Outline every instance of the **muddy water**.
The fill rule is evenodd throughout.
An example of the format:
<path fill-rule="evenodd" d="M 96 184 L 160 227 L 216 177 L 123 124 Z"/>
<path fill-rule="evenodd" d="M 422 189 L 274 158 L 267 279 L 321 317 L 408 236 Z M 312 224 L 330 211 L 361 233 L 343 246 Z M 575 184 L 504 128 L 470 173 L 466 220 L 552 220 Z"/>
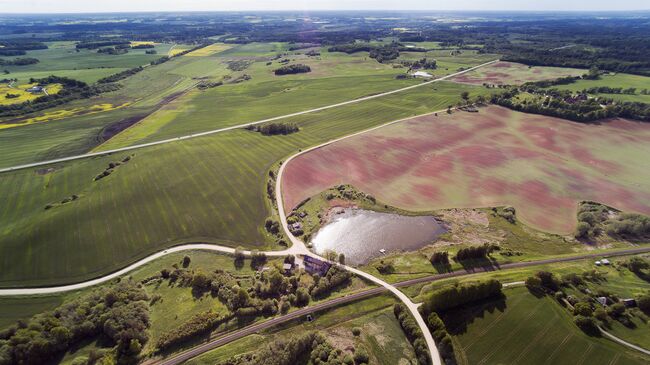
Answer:
<path fill-rule="evenodd" d="M 334 214 L 331 220 L 318 231 L 311 242 L 315 251 L 320 254 L 327 250 L 331 250 L 345 254 L 346 263 L 355 265 L 368 263 L 366 262 L 383 254 L 379 251 L 383 249 L 388 253 L 396 251 L 406 251 L 418 249 L 430 243 L 447 230 L 432 216 L 417 216 L 413 217 L 358 209 L 347 209 L 339 214 Z"/>

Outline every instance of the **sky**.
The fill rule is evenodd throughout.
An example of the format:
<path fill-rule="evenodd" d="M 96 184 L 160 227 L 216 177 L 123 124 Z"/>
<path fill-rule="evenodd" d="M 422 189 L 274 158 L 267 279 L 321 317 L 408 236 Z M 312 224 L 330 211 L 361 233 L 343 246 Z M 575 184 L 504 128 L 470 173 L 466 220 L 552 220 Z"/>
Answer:
<path fill-rule="evenodd" d="M 248 10 L 506 10 L 541 11 L 558 10 L 570 11 L 589 10 L 597 11 L 616 10 L 650 10 L 650 1 L 646 0 L 535 0 L 458 0 L 450 1 L 428 0 L 0 0 L 0 13 L 63 13 L 108 12 L 167 11 L 225 11 Z"/>

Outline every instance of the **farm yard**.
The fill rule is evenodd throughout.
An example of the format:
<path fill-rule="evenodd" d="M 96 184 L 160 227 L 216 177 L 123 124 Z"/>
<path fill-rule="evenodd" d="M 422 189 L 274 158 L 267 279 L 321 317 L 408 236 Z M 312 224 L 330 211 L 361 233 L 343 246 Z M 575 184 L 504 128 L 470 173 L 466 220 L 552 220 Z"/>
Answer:
<path fill-rule="evenodd" d="M 515 206 L 519 219 L 535 228 L 552 233 L 569 234 L 575 227 L 578 201 L 595 200 L 624 211 L 650 213 L 649 161 L 641 157 L 650 154 L 650 125 L 623 120 L 613 120 L 596 125 L 573 123 L 558 119 L 515 112 L 499 107 L 480 108 L 478 113 L 460 112 L 449 115 L 419 117 L 334 143 L 299 156 L 288 163 L 283 180 L 285 208 L 288 212 L 301 201 L 337 184 L 350 184 L 386 203 L 404 209 L 416 211 L 461 207 Z"/>
<path fill-rule="evenodd" d="M 529 82 L 555 79 L 568 76 L 580 76 L 586 73 L 587 70 L 567 68 L 536 66 L 529 66 L 522 64 L 510 62 L 498 62 L 487 67 L 472 71 L 465 74 L 454 77 L 451 81 L 468 84 L 477 85 L 489 84 L 490 85 L 517 85 Z"/>

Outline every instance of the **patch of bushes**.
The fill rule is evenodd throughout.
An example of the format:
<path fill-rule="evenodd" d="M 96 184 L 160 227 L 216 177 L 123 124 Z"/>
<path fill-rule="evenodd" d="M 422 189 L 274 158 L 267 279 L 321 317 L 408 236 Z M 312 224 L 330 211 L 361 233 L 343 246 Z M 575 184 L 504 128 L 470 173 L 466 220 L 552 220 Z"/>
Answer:
<path fill-rule="evenodd" d="M 200 90 L 204 90 L 213 88 L 224 85 L 222 81 L 216 82 L 212 82 L 202 81 L 197 84 L 197 88 Z"/>
<path fill-rule="evenodd" d="M 644 239 L 650 237 L 650 217 L 644 215 L 633 213 L 623 213 L 613 208 L 594 202 L 581 202 L 578 213 L 578 223 L 575 234 L 575 237 L 579 239 L 592 239 L 597 237 L 604 233 L 613 238 L 620 238 L 632 240 Z"/>
<path fill-rule="evenodd" d="M 132 158 L 133 155 L 129 156 L 126 156 L 123 160 L 115 162 L 110 162 L 105 170 L 94 178 L 94 182 L 102 179 L 108 176 L 113 173 L 115 169 L 124 164 L 129 162 Z"/>
<path fill-rule="evenodd" d="M 298 132 L 299 128 L 296 124 L 292 123 L 268 123 L 270 124 L 254 125 L 250 125 L 245 128 L 248 130 L 258 132 L 265 136 L 282 135 L 286 135 Z"/>
<path fill-rule="evenodd" d="M 156 347 L 161 350 L 164 350 L 184 342 L 198 335 L 206 333 L 222 323 L 223 323 L 233 317 L 229 316 L 223 316 L 209 310 L 195 315 L 189 320 L 176 327 L 172 330 L 162 334 L 156 343 Z"/>
<path fill-rule="evenodd" d="M 380 273 L 385 275 L 394 273 L 395 269 L 392 263 L 392 262 L 381 260 L 380 259 L 380 263 L 376 266 L 377 271 Z"/>
<path fill-rule="evenodd" d="M 274 74 L 279 76 L 282 75 L 305 73 L 311 72 L 311 68 L 307 65 L 301 64 L 295 64 L 293 65 L 286 65 L 274 70 Z"/>
<path fill-rule="evenodd" d="M 352 277 L 351 272 L 340 268 L 336 266 L 332 266 L 328 271 L 326 275 L 318 280 L 317 284 L 311 289 L 311 296 L 314 298 L 322 298 L 328 296 L 335 288 L 349 284 Z"/>
<path fill-rule="evenodd" d="M 321 333 L 309 332 L 305 334 L 295 336 L 287 340 L 282 338 L 277 339 L 257 350 L 251 353 L 239 355 L 219 363 L 219 365 L 291 365 L 303 363 L 328 365 L 329 364 L 347 364 L 341 351 L 334 348 Z M 364 362 L 358 362 L 356 364 L 367 363 L 368 356 L 366 351 L 366 357 Z M 362 353 L 361 349 L 357 349 L 355 353 L 355 359 L 357 353 Z M 360 361 L 364 359 L 359 358 Z"/>
<path fill-rule="evenodd" d="M 148 297 L 143 289 L 129 280 L 123 280 L 115 285 L 99 289 L 64 304 L 51 311 L 36 315 L 26 322 L 21 322 L 0 332 L 0 364 L 41 364 L 50 362 L 53 358 L 57 358 L 82 341 L 102 336 L 114 346 L 105 356 L 114 357 L 118 363 L 130 363 L 135 361 L 142 347 L 148 341 L 147 330 L 150 324 Z"/>

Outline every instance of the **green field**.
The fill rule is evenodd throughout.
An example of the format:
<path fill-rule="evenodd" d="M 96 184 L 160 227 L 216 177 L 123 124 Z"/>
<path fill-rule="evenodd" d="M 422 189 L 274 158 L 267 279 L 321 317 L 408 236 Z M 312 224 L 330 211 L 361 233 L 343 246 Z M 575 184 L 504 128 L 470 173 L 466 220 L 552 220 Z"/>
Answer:
<path fill-rule="evenodd" d="M 285 339 L 310 331 L 321 331 L 335 348 L 341 349 L 344 353 L 348 353 L 350 348 L 365 347 L 371 356 L 370 364 L 392 365 L 397 364 L 408 364 L 416 361 L 414 352 L 393 314 L 392 305 L 396 302 L 392 297 L 380 296 L 315 314 L 315 320 L 311 323 L 301 320 L 295 321 L 264 331 L 261 335 L 257 334 L 248 336 L 206 353 L 186 363 L 192 365 L 215 364 L 237 355 L 245 354 L 261 347 L 274 340 Z M 352 328 L 361 328 L 361 335 L 357 337 L 352 334 Z"/>
<path fill-rule="evenodd" d="M 108 167 L 109 162 L 123 159 L 127 153 L 61 164 L 51 173 L 42 174 L 42 169 L 30 169 L 2 174 L 0 189 L 7 202 L 0 210 L 0 217 L 5 224 L 0 230 L 0 260 L 3 270 L 0 276 L 0 286 L 41 285 L 79 281 L 114 270 L 162 248 L 184 242 L 214 242 L 234 246 L 269 248 L 270 240 L 263 232 L 263 222 L 271 213 L 265 194 L 266 175 L 272 164 L 299 149 L 389 121 L 443 108 L 458 101 L 461 90 L 468 90 L 474 93 L 486 93 L 487 89 L 448 83 L 440 83 L 378 99 L 311 114 L 292 119 L 301 126 L 301 132 L 288 136 L 264 137 L 257 133 L 241 130 L 138 150 L 130 162 L 121 166 L 111 175 L 97 182 L 92 179 Z M 77 200 L 45 210 L 47 204 L 55 203 L 74 194 L 80 196 Z"/>
<path fill-rule="evenodd" d="M 144 120 L 136 127 L 101 148 L 125 145 L 233 125 L 305 110 L 411 85 L 420 81 L 414 80 L 396 80 L 395 76 L 407 70 L 379 63 L 362 53 L 350 55 L 342 53 L 329 53 L 323 48 L 319 57 L 308 57 L 305 50 L 287 52 L 285 43 L 252 43 L 235 47 L 201 57 L 183 56 L 145 70 L 120 82 L 121 89 L 100 96 L 63 105 L 54 110 L 77 110 L 63 119 L 48 120 L 47 114 L 50 110 L 11 120 L 12 124 L 20 123 L 22 119 L 45 116 L 43 122 L 6 129 L 0 135 L 0 167 L 56 158 L 90 151 L 105 141 L 100 137 L 104 128 L 125 121 L 148 116 L 160 108 L 157 113 Z M 111 62 L 112 68 L 68 69 L 66 58 L 56 59 L 62 75 L 92 81 L 123 69 L 119 63 Z M 477 65 L 493 58 L 489 55 L 476 55 L 468 53 L 444 59 L 456 63 L 447 70 L 441 70 L 441 74 L 455 72 L 457 68 Z M 311 66 L 313 72 L 297 75 L 275 76 L 272 71 L 280 66 L 283 59 L 288 59 L 292 63 L 305 63 Z M 220 81 L 224 78 L 225 85 L 199 92 L 189 90 L 201 80 Z M 83 110 L 99 104 L 124 105 L 119 109 L 83 116 Z M 71 47 L 65 42 L 62 49 L 52 49 L 52 59 L 62 54 L 77 58 L 77 53 L 68 54 L 65 47 Z M 238 71 L 229 70 L 227 66 L 230 61 L 244 61 L 248 67 Z M 43 76 L 45 71 L 21 69 L 19 76 L 26 79 L 32 75 Z M 183 108 L 164 107 L 174 97 Z M 241 83 L 229 83 L 245 74 L 252 78 Z M 109 56 L 93 54 L 87 57 L 129 57 L 129 55 Z"/>
<path fill-rule="evenodd" d="M 456 355 L 460 364 L 559 364 L 643 364 L 650 361 L 648 357 L 605 339 L 587 336 L 572 323 L 572 316 L 554 300 L 548 297 L 538 298 L 529 293 L 525 287 L 504 289 L 507 299 L 503 302 L 493 302 L 449 313 L 445 320 L 449 332 L 453 335 Z"/>
<path fill-rule="evenodd" d="M 47 42 L 48 49 L 28 51 L 24 57 L 36 58 L 40 61 L 39 63 L 25 66 L 8 66 L 3 68 L 10 72 L 9 76 L 18 77 L 12 75 L 16 72 L 22 75 L 28 72 L 38 71 L 50 73 L 59 76 L 58 72 L 62 72 L 78 70 L 97 70 L 101 73 L 101 69 L 110 68 L 118 68 L 125 69 L 144 65 L 167 54 L 172 45 L 170 44 L 157 44 L 154 49 L 159 53 L 152 55 L 145 54 L 146 49 L 129 49 L 128 53 L 121 55 L 110 55 L 97 53 L 97 50 L 80 49 L 77 53 L 76 42 L 69 42 Z M 12 59 L 12 57 L 0 57 L 3 59 Z"/>

